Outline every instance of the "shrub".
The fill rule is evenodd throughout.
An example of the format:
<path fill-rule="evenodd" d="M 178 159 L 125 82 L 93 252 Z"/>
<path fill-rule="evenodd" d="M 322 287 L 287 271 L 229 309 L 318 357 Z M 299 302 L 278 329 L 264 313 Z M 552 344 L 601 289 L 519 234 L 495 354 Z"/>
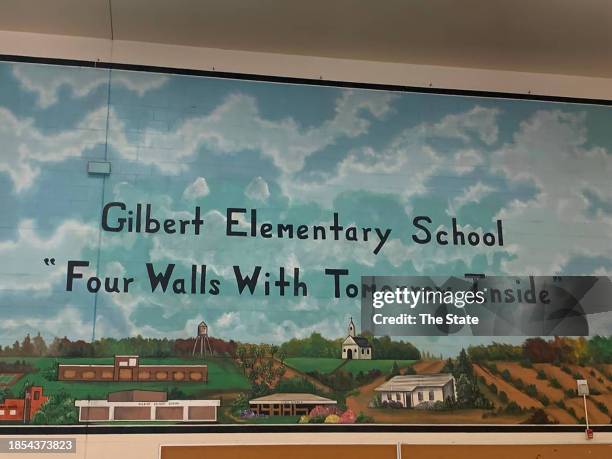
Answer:
<path fill-rule="evenodd" d="M 503 404 L 504 403 L 508 403 L 508 398 L 507 394 L 503 391 L 500 391 L 499 393 L 499 397 Z"/>
<path fill-rule="evenodd" d="M 569 398 L 573 398 L 576 394 L 576 392 L 572 389 L 568 389 L 564 391 L 566 397 Z"/>
<path fill-rule="evenodd" d="M 360 412 L 356 419 L 356 423 L 374 423 L 374 418 L 370 416 L 366 415 L 362 412 Z"/>
<path fill-rule="evenodd" d="M 573 372 L 572 371 L 568 366 L 564 365 L 562 367 L 561 365 L 561 370 L 566 373 L 570 375 L 572 375 Z"/>
<path fill-rule="evenodd" d="M 553 377 L 550 381 L 550 385 L 554 388 L 561 389 L 562 387 L 558 380 L 557 379 Z"/>
<path fill-rule="evenodd" d="M 547 377 L 544 371 L 540 369 L 540 370 L 537 371 L 537 379 L 542 380 L 546 380 L 547 378 Z"/>
<path fill-rule="evenodd" d="M 494 383 L 490 383 L 492 384 L 488 385 L 489 389 L 495 394 L 499 393 L 498 392 L 498 390 L 495 384 Z"/>
<path fill-rule="evenodd" d="M 603 403 L 597 400 L 593 400 L 594 403 L 600 411 L 606 414 L 609 414 L 609 411 L 607 406 Z"/>
<path fill-rule="evenodd" d="M 517 379 L 513 381 L 513 384 L 517 389 L 522 390 L 525 388 L 525 385 L 523 381 L 519 378 L 517 378 Z"/>
<path fill-rule="evenodd" d="M 549 399 L 548 398 L 545 394 L 541 394 L 539 398 L 539 400 L 544 406 L 548 406 L 550 403 Z"/>
<path fill-rule="evenodd" d="M 556 422 L 547 415 L 544 410 L 540 409 L 536 409 L 531 415 L 524 423 L 527 424 L 555 424 Z"/>
<path fill-rule="evenodd" d="M 325 418 L 324 423 L 329 424 L 338 424 L 340 421 L 340 416 L 339 416 L 335 414 L 330 414 Z"/>
<path fill-rule="evenodd" d="M 575 411 L 573 407 L 567 407 L 567 412 L 573 417 L 577 419 L 577 416 Z"/>
<path fill-rule="evenodd" d="M 510 382 L 512 380 L 510 372 L 506 369 L 504 369 L 501 374 L 502 380 L 503 378 L 506 382 Z"/>
<path fill-rule="evenodd" d="M 509 404 L 505 407 L 504 412 L 507 414 L 520 414 L 524 411 L 523 410 L 520 406 L 513 401 L 512 401 L 508 403 Z"/>
<path fill-rule="evenodd" d="M 526 387 L 526 393 L 531 397 L 537 397 L 538 393 L 536 388 L 535 385 L 531 384 Z"/>
<path fill-rule="evenodd" d="M 520 362 L 521 367 L 526 368 L 533 368 L 533 365 L 531 361 L 527 359 L 525 359 Z"/>

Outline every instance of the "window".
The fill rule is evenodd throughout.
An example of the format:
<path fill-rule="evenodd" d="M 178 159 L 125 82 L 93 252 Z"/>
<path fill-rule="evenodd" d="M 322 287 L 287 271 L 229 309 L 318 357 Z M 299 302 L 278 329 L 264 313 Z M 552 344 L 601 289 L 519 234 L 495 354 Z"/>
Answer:
<path fill-rule="evenodd" d="M 129 361 L 129 366 L 131 367 L 135 367 L 137 364 L 137 359 L 135 358 L 130 358 Z"/>
<path fill-rule="evenodd" d="M 419 401 L 423 401 L 424 399 L 423 392 L 418 392 L 418 399 Z"/>
<path fill-rule="evenodd" d="M 367 349 L 367 354 L 370 354 L 370 348 Z"/>
<path fill-rule="evenodd" d="M 39 400 L 40 398 L 40 391 L 39 393 L 38 391 L 34 393 L 34 400 Z"/>
<path fill-rule="evenodd" d="M 365 349 L 361 348 L 361 354 L 364 354 L 364 350 Z"/>
<path fill-rule="evenodd" d="M 17 410 L 10 410 L 9 413 L 9 415 L 13 416 L 17 414 L 16 411 Z"/>
<path fill-rule="evenodd" d="M 435 391 L 429 391 L 429 401 L 433 401 L 435 399 L 434 392 Z"/>
<path fill-rule="evenodd" d="M 120 367 L 124 367 L 128 366 L 128 362 L 126 361 L 120 361 L 119 364 Z"/>
<path fill-rule="evenodd" d="M 4 410 L 0 410 L 0 416 L 1 416 L 5 415 L 5 411 Z"/>

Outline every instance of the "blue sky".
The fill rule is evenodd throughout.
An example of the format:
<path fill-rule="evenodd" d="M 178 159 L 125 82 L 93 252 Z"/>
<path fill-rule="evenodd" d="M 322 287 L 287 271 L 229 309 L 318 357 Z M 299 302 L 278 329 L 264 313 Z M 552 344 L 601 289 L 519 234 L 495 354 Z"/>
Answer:
<path fill-rule="evenodd" d="M 96 336 L 190 337 L 200 319 L 205 319 L 216 336 L 240 340 L 277 342 L 318 331 L 331 338 L 344 335 L 348 316 L 359 317 L 358 301 L 331 298 L 331 282 L 322 274 L 325 267 L 349 269 L 353 283 L 362 275 L 463 275 L 466 271 L 491 274 L 609 274 L 612 270 L 612 136 L 612 108 L 600 106 L 346 89 L 69 67 L 2 63 L 0 67 L 0 260 L 0 344 L 8 344 L 28 333 L 91 339 L 96 302 Z M 377 256 L 369 245 L 343 242 L 227 238 L 224 233 L 226 207 L 257 208 L 262 221 L 315 225 L 330 221 L 335 210 L 347 225 L 392 227 L 391 239 Z M 100 234 L 101 205 L 113 201 L 152 203 L 156 214 L 163 218 L 186 218 L 200 205 L 206 222 L 204 236 Z M 436 224 L 448 225 L 453 216 L 467 229 L 490 230 L 497 218 L 503 218 L 506 246 L 474 248 L 413 244 L 410 222 L 415 215 L 429 215 Z M 236 263 L 247 269 L 259 264 L 272 271 L 278 266 L 299 267 L 310 289 L 308 298 L 237 296 L 230 267 Z M 217 297 L 150 293 L 146 283 L 144 265 L 148 260 L 160 265 L 174 261 L 185 274 L 192 263 L 207 264 L 210 275 L 223 280 L 222 294 Z M 138 280 L 129 294 L 93 296 L 80 287 L 74 292 L 65 292 L 65 272 L 67 259 L 89 260 L 104 275 L 130 275 Z M 414 338 L 419 347 L 447 355 L 455 354 L 458 344 L 489 342 L 489 338 Z M 113 165 L 108 179 L 86 176 L 87 160 L 107 158 Z M 612 324 L 604 319 L 590 325 L 599 333 L 608 334 Z M 51 255 L 57 259 L 56 268 L 45 267 L 41 260 Z"/>

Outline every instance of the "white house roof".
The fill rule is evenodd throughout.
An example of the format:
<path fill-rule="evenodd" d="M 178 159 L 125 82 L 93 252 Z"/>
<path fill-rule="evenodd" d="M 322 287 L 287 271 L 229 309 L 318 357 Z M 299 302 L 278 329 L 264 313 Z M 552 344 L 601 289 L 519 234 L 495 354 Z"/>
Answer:
<path fill-rule="evenodd" d="M 312 394 L 304 393 L 277 393 L 250 400 L 249 404 L 328 404 L 335 404 L 338 403 L 334 400 Z"/>
<path fill-rule="evenodd" d="M 422 375 L 400 375 L 392 378 L 376 388 L 375 391 L 385 391 L 408 392 L 412 391 L 418 387 L 442 387 L 455 378 L 450 374 L 426 374 Z"/>

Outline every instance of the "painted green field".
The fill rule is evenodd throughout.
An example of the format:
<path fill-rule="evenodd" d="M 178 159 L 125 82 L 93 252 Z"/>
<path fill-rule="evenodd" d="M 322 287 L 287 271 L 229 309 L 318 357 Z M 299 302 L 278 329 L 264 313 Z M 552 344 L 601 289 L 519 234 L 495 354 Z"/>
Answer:
<path fill-rule="evenodd" d="M 342 359 L 326 358 L 296 357 L 286 358 L 284 362 L 288 366 L 304 373 L 307 373 L 313 371 L 317 371 L 323 374 L 331 373 L 343 363 L 346 362 Z"/>
<path fill-rule="evenodd" d="M 14 379 L 15 375 L 13 374 L 0 374 L 0 385 L 5 385 L 9 383 Z"/>
<path fill-rule="evenodd" d="M 166 391 L 177 389 L 189 396 L 199 396 L 211 391 L 230 391 L 247 390 L 250 386 L 248 381 L 230 359 L 219 358 L 209 359 L 205 362 L 208 366 L 208 383 L 149 382 L 71 382 L 54 380 L 50 374 L 53 367 L 56 363 L 75 364 L 112 364 L 113 358 L 51 358 L 47 357 L 31 358 L 11 358 L 7 357 L 0 360 L 5 361 L 25 360 L 35 366 L 38 371 L 25 375 L 10 388 L 11 393 L 17 395 L 21 393 L 26 385 L 42 385 L 46 394 L 53 394 L 63 390 L 67 392 L 76 399 L 103 399 L 110 392 L 133 389 L 155 390 Z M 193 364 L 199 362 L 190 359 L 170 358 L 147 359 L 142 358 L 140 364 Z"/>
<path fill-rule="evenodd" d="M 394 362 L 397 362 L 400 368 L 406 367 L 416 362 L 415 360 L 378 360 L 375 359 L 371 360 L 349 360 L 342 368 L 343 370 L 348 371 L 355 375 L 361 371 L 365 373 L 373 369 L 378 369 L 385 373 L 389 373 L 391 370 Z"/>

